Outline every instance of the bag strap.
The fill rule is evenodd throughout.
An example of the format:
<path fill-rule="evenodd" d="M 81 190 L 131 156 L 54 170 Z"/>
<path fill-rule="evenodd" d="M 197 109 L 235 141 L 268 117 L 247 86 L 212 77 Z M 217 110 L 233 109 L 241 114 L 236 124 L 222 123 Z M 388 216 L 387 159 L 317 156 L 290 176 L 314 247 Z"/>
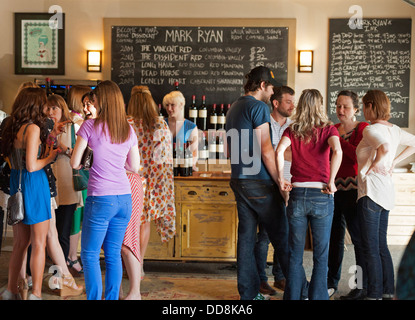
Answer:
<path fill-rule="evenodd" d="M 19 172 L 19 181 L 18 192 L 21 191 L 21 181 L 22 169 L 20 169 Z"/>
<path fill-rule="evenodd" d="M 72 144 L 71 148 L 74 149 L 75 144 L 76 140 L 75 131 L 75 127 L 74 129 L 75 124 L 72 124 L 71 127 L 71 146 Z"/>
<path fill-rule="evenodd" d="M 26 126 L 23 132 L 23 146 L 25 150 L 25 137 L 26 131 L 29 125 L 33 123 L 34 122 L 29 122 Z M 18 192 L 21 191 L 21 183 L 22 169 L 20 169 L 19 172 L 19 181 Z"/>

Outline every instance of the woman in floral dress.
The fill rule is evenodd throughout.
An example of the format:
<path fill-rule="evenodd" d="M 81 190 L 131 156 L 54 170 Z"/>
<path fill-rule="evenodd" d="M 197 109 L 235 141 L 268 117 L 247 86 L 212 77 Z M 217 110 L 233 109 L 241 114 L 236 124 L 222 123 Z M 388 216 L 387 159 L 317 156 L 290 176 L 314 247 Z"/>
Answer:
<path fill-rule="evenodd" d="M 143 202 L 143 212 L 141 216 L 140 243 L 141 257 L 137 257 L 142 262 L 148 243 L 150 235 L 150 222 L 154 221 L 157 231 L 160 236 L 162 242 L 166 242 L 173 238 L 175 234 L 175 218 L 174 189 L 172 156 L 171 133 L 166 122 L 159 116 L 157 107 L 147 86 L 135 86 L 132 90 L 127 112 L 129 115 L 129 122 L 136 132 L 138 139 L 138 145 L 141 155 L 141 167 L 140 174 L 143 180 L 144 197 Z"/>

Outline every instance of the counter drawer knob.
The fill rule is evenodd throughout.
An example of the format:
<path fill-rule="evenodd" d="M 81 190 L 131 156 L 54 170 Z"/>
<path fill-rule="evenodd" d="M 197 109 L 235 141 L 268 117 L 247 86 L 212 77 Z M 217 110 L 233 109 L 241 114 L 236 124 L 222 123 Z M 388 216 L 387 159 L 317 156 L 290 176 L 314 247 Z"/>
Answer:
<path fill-rule="evenodd" d="M 196 195 L 198 194 L 194 191 L 190 191 L 189 190 L 188 195 Z"/>
<path fill-rule="evenodd" d="M 218 195 L 223 196 L 228 196 L 228 193 L 226 191 L 222 191 L 218 193 L 220 194 Z"/>

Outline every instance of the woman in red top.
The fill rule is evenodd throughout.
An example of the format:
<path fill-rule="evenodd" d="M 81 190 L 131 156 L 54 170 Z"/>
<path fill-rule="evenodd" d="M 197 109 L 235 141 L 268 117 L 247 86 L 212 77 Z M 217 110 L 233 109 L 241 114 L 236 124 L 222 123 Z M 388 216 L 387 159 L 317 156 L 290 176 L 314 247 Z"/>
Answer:
<path fill-rule="evenodd" d="M 328 268 L 328 284 L 329 296 L 332 296 L 336 291 L 341 275 L 341 268 L 344 251 L 344 240 L 346 224 L 354 245 L 356 265 L 362 267 L 356 275 L 362 275 L 358 280 L 357 287 L 353 289 L 345 296 L 339 298 L 343 300 L 351 300 L 364 299 L 366 292 L 366 269 L 363 262 L 363 254 L 361 245 L 359 221 L 357 214 L 357 169 L 356 148 L 362 138 L 363 130 L 369 123 L 357 121 L 355 115 L 359 110 L 359 99 L 357 94 L 352 91 L 347 90 L 339 92 L 336 102 L 336 113 L 340 122 L 334 126 L 339 130 L 340 137 L 340 141 L 343 152 L 342 162 L 335 181 L 337 191 L 334 197 L 334 213 L 330 240 Z"/>
<path fill-rule="evenodd" d="M 313 240 L 313 270 L 308 290 L 308 299 L 313 300 L 328 300 L 327 275 L 328 251 L 334 203 L 333 195 L 336 190 L 335 177 L 340 166 L 342 155 L 338 132 L 328 119 L 323 103 L 323 99 L 319 91 L 315 89 L 309 89 L 302 92 L 292 124 L 284 132 L 276 151 L 280 189 L 284 191 L 290 191 L 290 195 L 287 210 L 287 216 L 289 223 L 289 264 L 284 299 L 291 300 L 298 300 L 302 298 L 305 274 L 303 266 L 303 257 L 306 234 L 308 226 L 310 223 Z M 284 154 L 288 147 L 291 147 L 292 160 L 291 173 L 291 184 L 283 178 Z M 330 150 L 332 155 L 330 160 Z"/>

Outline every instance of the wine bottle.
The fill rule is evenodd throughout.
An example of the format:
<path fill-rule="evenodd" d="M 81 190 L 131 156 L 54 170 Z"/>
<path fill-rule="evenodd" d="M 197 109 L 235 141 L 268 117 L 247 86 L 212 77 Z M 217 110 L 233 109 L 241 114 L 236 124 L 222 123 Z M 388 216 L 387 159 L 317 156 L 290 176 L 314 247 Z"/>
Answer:
<path fill-rule="evenodd" d="M 174 176 L 178 176 L 179 174 L 179 163 L 176 150 L 176 143 L 173 143 L 173 174 Z"/>
<path fill-rule="evenodd" d="M 193 166 L 193 155 L 190 149 L 190 142 L 188 142 L 185 146 L 185 160 L 187 163 L 187 169 L 186 171 L 187 175 L 185 176 L 192 176 Z"/>
<path fill-rule="evenodd" d="M 212 129 L 216 130 L 217 128 L 217 117 L 216 108 L 216 104 L 213 104 L 212 111 L 210 115 L 210 121 L 211 129 Z"/>
<path fill-rule="evenodd" d="M 164 117 L 162 111 L 162 104 L 160 104 L 158 105 L 159 111 L 159 118 L 163 119 Z"/>
<path fill-rule="evenodd" d="M 46 78 L 45 80 L 46 84 L 45 82 L 46 95 L 49 96 L 53 94 L 52 90 L 51 89 L 51 80 L 50 78 Z"/>
<path fill-rule="evenodd" d="M 225 129 L 226 115 L 225 117 L 224 108 L 224 104 L 221 104 L 220 109 L 220 111 L 218 115 L 218 129 Z"/>
<path fill-rule="evenodd" d="M 180 170 L 179 168 L 180 176 L 184 177 L 188 175 L 188 160 L 186 156 L 186 144 L 183 144 L 181 148 L 180 154 L 183 156 L 183 161 L 180 165 Z"/>
<path fill-rule="evenodd" d="M 207 109 L 205 101 L 205 95 L 203 95 L 202 98 L 202 103 L 198 111 L 199 123 L 198 128 L 199 126 L 199 129 L 204 131 L 207 130 Z"/>
<path fill-rule="evenodd" d="M 65 101 L 67 102 L 68 100 L 68 94 L 70 89 L 70 85 L 65 85 L 65 87 L 64 96 L 63 96 Z"/>
<path fill-rule="evenodd" d="M 223 133 L 221 130 L 217 136 L 217 143 L 216 147 L 217 153 L 216 155 L 217 159 L 223 159 L 225 158 L 224 149 L 224 144 Z"/>
<path fill-rule="evenodd" d="M 202 135 L 201 142 L 200 142 L 198 150 L 199 150 L 199 159 L 202 160 L 207 160 L 209 156 L 208 142 L 207 141 L 205 132 L 202 131 Z"/>
<path fill-rule="evenodd" d="M 176 81 L 174 83 L 174 89 L 175 87 L 174 91 L 179 91 L 179 83 L 180 82 Z"/>
<path fill-rule="evenodd" d="M 192 103 L 190 107 L 189 108 L 189 120 L 193 121 L 197 126 L 197 120 L 198 112 L 196 104 L 196 96 L 194 95 L 192 95 Z"/>
<path fill-rule="evenodd" d="M 216 159 L 216 153 L 217 149 L 216 144 L 216 131 L 212 131 L 214 132 L 209 132 L 210 135 L 211 133 L 211 137 L 209 139 L 209 159 Z"/>

